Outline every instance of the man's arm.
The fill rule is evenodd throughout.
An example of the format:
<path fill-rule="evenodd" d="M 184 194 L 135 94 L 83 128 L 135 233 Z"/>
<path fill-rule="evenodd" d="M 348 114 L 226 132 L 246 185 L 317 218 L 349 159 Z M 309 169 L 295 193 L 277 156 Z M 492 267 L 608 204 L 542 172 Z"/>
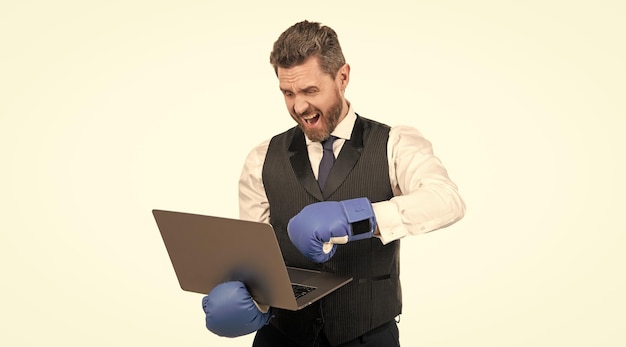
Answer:
<path fill-rule="evenodd" d="M 239 205 L 240 219 L 252 221 L 263 222 L 269 223 L 269 203 L 265 191 L 262 179 L 262 170 L 269 144 L 269 139 L 254 148 L 248 155 L 244 164 L 239 181 Z"/>
<path fill-rule="evenodd" d="M 464 217 L 465 205 L 458 192 L 457 186 L 451 181 L 446 170 L 438 158 L 434 156 L 431 143 L 427 140 L 414 128 L 406 126 L 399 126 L 391 128 L 388 144 L 388 152 L 390 171 L 390 178 L 395 197 L 387 201 L 374 203 L 373 208 L 378 224 L 378 229 L 375 234 L 385 244 L 408 235 L 414 235 L 429 232 L 452 224 Z"/>

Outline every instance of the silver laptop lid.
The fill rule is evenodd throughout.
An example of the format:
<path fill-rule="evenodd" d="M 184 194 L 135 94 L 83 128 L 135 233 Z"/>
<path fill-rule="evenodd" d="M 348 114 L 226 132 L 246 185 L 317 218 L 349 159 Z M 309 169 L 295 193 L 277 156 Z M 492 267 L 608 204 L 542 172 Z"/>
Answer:
<path fill-rule="evenodd" d="M 161 210 L 152 210 L 180 285 L 183 290 L 198 293 L 207 294 L 219 283 L 235 280 L 244 281 L 257 303 L 293 310 L 298 309 L 291 286 L 289 276 L 273 229 L 270 224 L 233 219 Z"/>

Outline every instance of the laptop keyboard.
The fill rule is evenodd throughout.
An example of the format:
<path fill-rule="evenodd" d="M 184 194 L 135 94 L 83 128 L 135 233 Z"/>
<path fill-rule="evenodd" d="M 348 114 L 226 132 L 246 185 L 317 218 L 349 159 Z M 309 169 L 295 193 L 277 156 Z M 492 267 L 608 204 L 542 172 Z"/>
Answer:
<path fill-rule="evenodd" d="M 296 298 L 297 299 L 316 289 L 316 287 L 308 286 L 297 284 L 292 284 L 292 288 L 295 296 Z"/>

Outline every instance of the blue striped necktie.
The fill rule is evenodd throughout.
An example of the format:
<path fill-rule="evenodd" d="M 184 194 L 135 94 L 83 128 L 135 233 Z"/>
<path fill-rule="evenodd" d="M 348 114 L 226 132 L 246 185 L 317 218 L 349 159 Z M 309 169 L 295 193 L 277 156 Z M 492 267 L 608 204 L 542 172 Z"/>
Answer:
<path fill-rule="evenodd" d="M 337 137 L 331 135 L 327 140 L 321 142 L 323 149 L 323 154 L 322 158 L 320 162 L 318 174 L 318 182 L 320 189 L 323 189 L 331 169 L 335 161 L 335 158 L 333 150 L 333 144 Z"/>

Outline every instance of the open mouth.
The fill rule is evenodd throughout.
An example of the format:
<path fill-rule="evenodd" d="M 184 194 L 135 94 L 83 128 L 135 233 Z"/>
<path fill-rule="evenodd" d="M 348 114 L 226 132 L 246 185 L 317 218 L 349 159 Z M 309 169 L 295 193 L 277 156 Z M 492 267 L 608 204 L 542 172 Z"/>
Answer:
<path fill-rule="evenodd" d="M 319 120 L 320 118 L 320 114 L 318 113 L 313 113 L 302 117 L 307 124 L 312 125 L 316 124 Z"/>

